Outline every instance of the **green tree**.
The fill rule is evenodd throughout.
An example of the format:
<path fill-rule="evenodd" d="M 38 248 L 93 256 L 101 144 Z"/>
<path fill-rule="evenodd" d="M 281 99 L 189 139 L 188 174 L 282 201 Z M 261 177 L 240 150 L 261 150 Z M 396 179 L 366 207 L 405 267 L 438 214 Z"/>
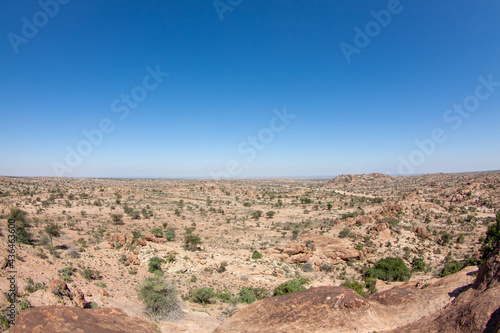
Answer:
<path fill-rule="evenodd" d="M 31 226 L 28 220 L 26 212 L 20 209 L 16 208 L 11 208 L 7 219 L 11 221 L 11 219 L 15 221 L 16 233 L 16 238 L 17 242 L 25 244 L 33 244 L 33 237 L 29 230 Z"/>
<path fill-rule="evenodd" d="M 154 273 L 154 272 L 160 270 L 161 272 L 161 265 L 166 262 L 165 260 L 158 257 L 151 257 L 149 261 L 149 272 Z"/>
<path fill-rule="evenodd" d="M 482 258 L 482 262 L 485 262 L 491 255 L 496 248 L 500 246 L 500 210 L 496 214 L 496 223 L 488 227 L 488 230 L 486 234 L 486 237 L 481 248 Z"/>
<path fill-rule="evenodd" d="M 183 312 L 180 306 L 180 302 L 177 296 L 177 292 L 174 286 L 168 282 L 163 277 L 154 275 L 154 276 L 146 278 L 141 285 L 139 291 L 139 297 L 146 305 L 146 310 L 157 320 L 171 320 L 171 321 L 179 319 L 183 316 Z"/>
<path fill-rule="evenodd" d="M 171 241 L 175 240 L 176 236 L 175 234 L 175 230 L 173 229 L 168 229 L 165 233 L 165 237 L 167 241 Z"/>
<path fill-rule="evenodd" d="M 61 236 L 61 234 L 60 227 L 56 224 L 52 222 L 49 223 L 49 224 L 45 226 L 44 230 L 47 235 L 49 236 L 50 240 L 50 247 L 52 250 L 53 246 L 53 238 L 57 238 Z"/>
<path fill-rule="evenodd" d="M 151 233 L 158 237 L 162 235 L 163 231 L 163 229 L 159 227 L 154 227 L 156 228 L 151 229 Z"/>
<path fill-rule="evenodd" d="M 273 218 L 276 213 L 275 211 L 269 211 L 266 213 L 266 217 L 270 219 Z"/>
<path fill-rule="evenodd" d="M 251 216 L 256 220 L 258 220 L 261 216 L 262 218 L 262 213 L 264 213 L 260 210 L 259 210 L 252 212 Z"/>
<path fill-rule="evenodd" d="M 123 219 L 122 221 L 123 215 L 121 214 L 110 214 L 111 220 L 113 224 L 117 227 L 118 225 L 122 225 L 123 223 Z"/>
<path fill-rule="evenodd" d="M 290 280 L 282 284 L 275 288 L 273 292 L 273 296 L 278 296 L 287 294 L 295 292 L 302 291 L 306 289 L 303 285 L 309 282 L 309 280 L 304 278 L 302 278 L 298 280 Z"/>
<path fill-rule="evenodd" d="M 392 257 L 388 257 L 378 261 L 373 267 L 365 270 L 365 277 L 370 278 L 377 278 L 382 280 L 391 282 L 394 281 L 406 281 L 412 276 L 409 269 L 401 258 Z"/>
<path fill-rule="evenodd" d="M 186 232 L 184 239 L 184 243 L 185 249 L 192 251 L 198 250 L 198 245 L 202 244 L 201 243 L 201 240 L 199 236 L 191 234 L 195 231 L 195 227 L 188 227 L 190 228 L 185 228 L 185 232 Z"/>

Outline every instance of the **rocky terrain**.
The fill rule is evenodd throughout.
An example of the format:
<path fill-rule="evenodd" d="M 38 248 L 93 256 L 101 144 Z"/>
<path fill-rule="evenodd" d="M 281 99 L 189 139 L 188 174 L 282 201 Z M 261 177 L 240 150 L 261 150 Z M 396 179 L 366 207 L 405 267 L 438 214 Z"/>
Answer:
<path fill-rule="evenodd" d="M 14 332 L 77 331 L 83 321 L 95 332 L 122 332 L 132 328 L 137 332 L 307 332 L 383 332 L 449 331 L 454 332 L 497 331 L 500 308 L 498 254 L 494 255 L 478 272 L 482 244 L 500 206 L 500 172 L 472 173 L 394 177 L 378 174 L 341 176 L 331 179 L 199 180 L 28 178 L 0 177 L 0 209 L 2 221 L 0 255 L 6 259 L 0 271 L 0 288 L 9 290 L 9 271 L 15 271 L 18 307 Z M 180 312 L 169 320 L 154 315 L 139 294 L 145 280 L 162 275 L 177 292 Z M 7 219 L 15 216 L 18 242 L 15 248 L 15 260 L 9 262 Z M 394 258 L 394 265 L 402 263 L 405 269 L 397 278 L 380 275 L 380 260 Z M 291 281 L 300 282 L 303 291 L 272 297 L 283 284 Z M 5 297 L 0 303 L 4 319 L 8 312 L 9 298 Z M 9 329 L 5 319 L 3 329 Z"/>

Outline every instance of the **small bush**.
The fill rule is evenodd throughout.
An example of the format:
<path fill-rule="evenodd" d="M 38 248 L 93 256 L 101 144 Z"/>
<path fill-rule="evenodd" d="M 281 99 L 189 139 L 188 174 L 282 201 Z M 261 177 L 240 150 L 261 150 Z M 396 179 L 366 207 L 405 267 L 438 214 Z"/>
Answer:
<path fill-rule="evenodd" d="M 226 261 L 222 261 L 219 266 L 217 266 L 216 270 L 218 273 L 222 273 L 226 271 L 227 269 L 226 270 L 227 265 L 228 265 Z"/>
<path fill-rule="evenodd" d="M 76 248 L 72 248 L 67 251 L 67 255 L 71 258 L 75 259 L 80 258 L 80 256 L 79 252 Z"/>
<path fill-rule="evenodd" d="M 215 297 L 216 294 L 212 288 L 204 287 L 206 288 L 200 288 L 192 290 L 189 291 L 189 300 L 192 302 L 203 304 L 209 304 L 212 302 L 211 298 Z"/>
<path fill-rule="evenodd" d="M 304 278 L 297 280 L 291 280 L 284 283 L 275 288 L 273 292 L 273 296 L 278 296 L 296 292 L 306 290 L 306 289 L 303 285 L 309 282 L 309 280 Z"/>
<path fill-rule="evenodd" d="M 168 229 L 165 233 L 165 237 L 167 241 L 174 241 L 176 237 L 175 232 L 176 231 L 172 229 Z"/>
<path fill-rule="evenodd" d="M 320 271 L 327 273 L 329 273 L 333 272 L 334 268 L 334 266 L 330 264 L 325 264 L 327 263 L 320 265 Z"/>
<path fill-rule="evenodd" d="M 443 269 L 440 274 L 441 277 L 444 277 L 448 275 L 453 274 L 459 271 L 465 267 L 466 266 L 465 263 L 457 261 L 452 261 L 447 263 L 446 263 Z"/>
<path fill-rule="evenodd" d="M 306 263 L 302 266 L 302 270 L 305 272 L 311 272 L 315 269 L 313 269 L 313 265 L 310 263 Z"/>
<path fill-rule="evenodd" d="M 199 236 L 193 235 L 190 233 L 186 235 L 184 241 L 186 250 L 195 251 L 199 249 L 197 245 L 201 244 L 201 238 L 200 240 Z"/>
<path fill-rule="evenodd" d="M 350 281 L 348 280 L 343 283 L 340 285 L 349 288 L 357 292 L 360 296 L 365 297 L 366 295 L 365 288 L 365 284 L 361 283 L 357 281 Z"/>
<path fill-rule="evenodd" d="M 96 270 L 93 270 L 89 268 L 85 268 L 80 271 L 80 273 L 85 279 L 90 280 L 94 280 L 101 279 L 100 272 Z"/>
<path fill-rule="evenodd" d="M 227 303 L 231 303 L 233 299 L 233 296 L 231 292 L 227 290 L 223 290 L 225 291 L 217 291 L 216 293 L 216 297 L 222 302 Z"/>
<path fill-rule="evenodd" d="M 255 250 L 252 255 L 252 259 L 260 259 L 262 258 L 262 254 L 256 250 Z"/>
<path fill-rule="evenodd" d="M 145 279 L 141 285 L 139 292 L 139 297 L 143 300 L 146 305 L 146 310 L 152 315 L 155 320 L 176 320 L 181 318 L 183 314 L 179 301 L 177 297 L 177 292 L 174 286 L 166 281 L 163 277 L 158 276 L 154 276 Z"/>
<path fill-rule="evenodd" d="M 269 297 L 269 292 L 267 289 L 263 288 L 246 287 L 242 287 L 242 288 L 239 293 L 238 301 L 241 303 L 245 303 L 250 304 L 256 301 L 256 300 L 260 300 Z"/>
<path fill-rule="evenodd" d="M 152 257 L 149 261 L 149 272 L 153 273 L 158 270 L 161 270 L 161 265 L 166 262 L 166 261 L 158 257 Z"/>
<path fill-rule="evenodd" d="M 415 257 L 412 262 L 412 270 L 416 272 L 424 272 L 425 270 L 426 265 L 424 260 L 421 258 L 419 258 Z"/>
<path fill-rule="evenodd" d="M 350 236 L 351 235 L 351 231 L 350 229 L 346 227 L 347 228 L 345 228 L 339 233 L 339 237 L 342 238 L 346 238 Z"/>
<path fill-rule="evenodd" d="M 32 293 L 40 289 L 46 290 L 46 287 L 44 283 L 35 283 L 31 278 L 27 278 L 26 280 L 27 284 L 25 288 L 25 289 L 28 293 Z"/>
<path fill-rule="evenodd" d="M 72 280 L 71 278 L 73 274 L 73 273 L 77 270 L 72 267 L 72 264 L 71 264 L 67 267 L 65 267 L 59 270 L 58 272 L 61 279 L 65 282 L 71 282 Z"/>
<path fill-rule="evenodd" d="M 388 257 L 380 260 L 371 268 L 365 269 L 365 277 L 370 278 L 377 278 L 386 281 L 390 282 L 395 281 L 407 281 L 411 276 L 410 271 L 401 258 L 392 257 Z"/>

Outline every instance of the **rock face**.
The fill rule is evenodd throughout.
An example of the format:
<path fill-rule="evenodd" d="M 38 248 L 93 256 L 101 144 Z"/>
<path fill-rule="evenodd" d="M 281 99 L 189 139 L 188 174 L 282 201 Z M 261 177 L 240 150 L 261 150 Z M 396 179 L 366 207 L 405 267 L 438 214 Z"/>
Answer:
<path fill-rule="evenodd" d="M 157 329 L 151 324 L 141 319 L 129 317 L 124 311 L 114 308 L 106 308 L 85 310 L 76 308 L 60 306 L 43 306 L 41 307 L 29 308 L 16 316 L 16 324 L 11 326 L 10 333 L 41 333 L 45 332 L 72 333 L 84 333 L 88 332 L 97 333 L 156 333 Z"/>
<path fill-rule="evenodd" d="M 452 326 L 439 326 L 435 329 L 432 325 L 442 310 L 452 306 L 463 297 L 455 298 L 464 286 L 472 285 L 474 278 L 471 273 L 476 271 L 476 267 L 468 267 L 461 271 L 438 280 L 428 285 L 420 282 L 408 282 L 397 287 L 371 295 L 365 298 L 350 289 L 342 287 L 324 286 L 282 296 L 261 300 L 243 309 L 222 323 L 215 332 L 324 332 L 386 332 L 392 330 L 396 332 L 484 332 L 478 327 L 498 327 L 493 322 L 500 310 L 500 294 L 498 290 L 494 291 L 491 286 L 498 285 L 500 266 L 491 265 L 486 268 L 482 267 L 483 273 L 479 272 L 476 282 L 484 288 L 483 294 L 484 300 L 476 301 L 477 292 L 464 300 L 466 307 L 456 315 L 457 321 L 451 321 L 463 326 L 462 330 L 453 330 Z M 443 325 L 451 325 L 449 316 L 443 316 Z M 474 302 L 479 305 L 471 312 L 466 312 Z M 468 322 L 461 322 L 460 318 Z"/>
<path fill-rule="evenodd" d="M 474 332 L 495 333 L 500 331 L 500 248 L 497 249 L 492 256 L 480 269 L 476 279 L 472 287 L 460 295 L 448 306 L 434 314 L 394 331 L 394 332 Z"/>
<path fill-rule="evenodd" d="M 358 330 L 367 331 L 369 325 L 375 328 L 377 319 L 384 315 L 381 306 L 368 304 L 362 297 L 352 290 L 344 287 L 330 287 L 324 286 L 296 293 L 266 299 L 258 302 L 244 309 L 225 321 L 215 331 L 216 333 L 235 332 L 332 332 L 349 332 Z M 359 317 L 375 319 L 370 322 L 360 322 Z"/>

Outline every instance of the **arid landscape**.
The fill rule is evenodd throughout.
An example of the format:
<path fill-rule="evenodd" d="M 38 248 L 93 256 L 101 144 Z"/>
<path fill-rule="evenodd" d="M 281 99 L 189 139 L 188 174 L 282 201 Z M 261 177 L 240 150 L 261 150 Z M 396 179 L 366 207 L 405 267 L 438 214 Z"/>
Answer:
<path fill-rule="evenodd" d="M 495 225 L 500 205 L 500 171 L 396 177 L 380 174 L 344 175 L 331 179 L 266 179 L 256 180 L 34 178 L 0 177 L 0 196 L 2 256 L 1 289 L 9 290 L 9 271 L 15 271 L 18 314 L 10 332 L 77 331 L 86 325 L 86 332 L 425 332 L 438 331 L 463 332 L 498 332 L 500 315 L 499 254 L 493 252 L 478 275 L 488 229 Z M 148 300 L 143 291 L 146 280 L 166 283 L 177 292 L 168 311 L 147 308 Z M 9 262 L 9 238 L 8 219 L 16 220 L 15 260 Z M 9 298 L 3 297 L 1 304 L 3 318 L 2 329 L 7 330 Z"/>

